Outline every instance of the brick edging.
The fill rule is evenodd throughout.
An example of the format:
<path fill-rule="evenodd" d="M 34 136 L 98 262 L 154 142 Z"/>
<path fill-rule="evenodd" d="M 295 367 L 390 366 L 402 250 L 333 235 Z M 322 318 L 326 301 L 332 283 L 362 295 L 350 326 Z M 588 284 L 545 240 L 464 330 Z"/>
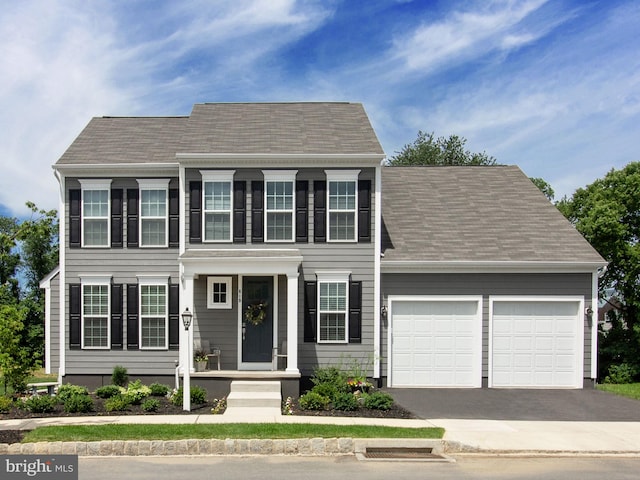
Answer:
<path fill-rule="evenodd" d="M 349 455 L 355 454 L 355 441 L 351 438 L 301 438 L 294 439 L 196 439 L 161 441 L 144 440 L 80 442 L 52 442 L 0 444 L 0 454 L 9 454 L 26 455 L 30 454 L 51 455 L 106 456 L 147 456 L 198 455 L 293 455 L 316 456 Z"/>

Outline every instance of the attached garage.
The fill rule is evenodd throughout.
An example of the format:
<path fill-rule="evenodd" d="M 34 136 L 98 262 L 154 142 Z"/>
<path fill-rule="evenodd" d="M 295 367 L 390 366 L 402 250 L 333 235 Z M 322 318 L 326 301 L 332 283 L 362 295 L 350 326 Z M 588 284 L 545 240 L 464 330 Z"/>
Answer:
<path fill-rule="evenodd" d="M 584 335 L 582 298 L 551 297 L 537 298 L 492 297 L 490 301 L 489 313 L 490 317 L 489 334 L 489 387 L 560 388 L 582 388 L 583 380 L 583 343 Z"/>
<path fill-rule="evenodd" d="M 390 333 L 389 338 L 390 366 L 389 385 L 393 387 L 481 387 L 482 349 L 482 297 L 397 297 L 389 296 Z"/>

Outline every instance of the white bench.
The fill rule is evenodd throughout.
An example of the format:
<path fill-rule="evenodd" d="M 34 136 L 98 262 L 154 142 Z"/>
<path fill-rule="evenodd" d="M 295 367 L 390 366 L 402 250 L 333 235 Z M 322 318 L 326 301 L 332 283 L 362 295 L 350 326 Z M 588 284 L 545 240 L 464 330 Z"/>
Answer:
<path fill-rule="evenodd" d="M 36 394 L 40 389 L 44 390 L 46 388 L 48 395 L 54 395 L 56 387 L 60 386 L 58 382 L 45 382 L 41 383 L 28 383 L 26 388 L 30 389 L 33 394 Z"/>

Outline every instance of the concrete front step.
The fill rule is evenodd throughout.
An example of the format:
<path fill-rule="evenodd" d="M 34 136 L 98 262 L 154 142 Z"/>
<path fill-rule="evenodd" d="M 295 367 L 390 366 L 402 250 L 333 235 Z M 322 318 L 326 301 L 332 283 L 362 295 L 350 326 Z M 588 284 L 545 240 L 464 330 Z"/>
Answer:
<path fill-rule="evenodd" d="M 278 381 L 253 381 L 235 380 L 231 382 L 231 392 L 274 392 L 280 394 L 281 390 L 281 383 Z"/>
<path fill-rule="evenodd" d="M 231 391 L 227 398 L 227 409 L 246 408 L 269 408 L 281 410 L 281 384 L 277 381 L 233 381 L 231 384 Z"/>

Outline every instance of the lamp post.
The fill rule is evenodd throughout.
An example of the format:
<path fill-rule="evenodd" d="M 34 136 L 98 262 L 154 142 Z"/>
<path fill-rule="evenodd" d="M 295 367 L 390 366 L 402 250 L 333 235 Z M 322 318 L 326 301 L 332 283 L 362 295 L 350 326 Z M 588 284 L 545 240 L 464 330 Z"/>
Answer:
<path fill-rule="evenodd" d="M 186 411 L 190 411 L 190 369 L 191 349 L 191 345 L 189 333 L 189 329 L 193 318 L 192 312 L 190 312 L 188 306 L 182 314 L 182 319 L 185 330 L 187 351 L 186 360 L 183 366 L 184 371 L 183 382 L 183 409 Z"/>

